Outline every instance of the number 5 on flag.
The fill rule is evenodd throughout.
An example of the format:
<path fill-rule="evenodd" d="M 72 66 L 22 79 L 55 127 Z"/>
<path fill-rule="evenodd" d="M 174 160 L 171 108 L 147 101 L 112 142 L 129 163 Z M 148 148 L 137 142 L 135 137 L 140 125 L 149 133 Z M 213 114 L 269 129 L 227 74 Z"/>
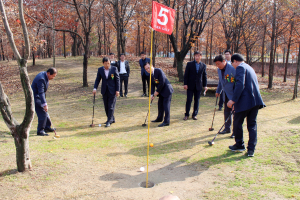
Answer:
<path fill-rule="evenodd" d="M 151 25 L 154 30 L 170 35 L 172 34 L 174 21 L 175 15 L 175 10 L 159 3 L 154 1 L 152 3 L 152 20 Z"/>

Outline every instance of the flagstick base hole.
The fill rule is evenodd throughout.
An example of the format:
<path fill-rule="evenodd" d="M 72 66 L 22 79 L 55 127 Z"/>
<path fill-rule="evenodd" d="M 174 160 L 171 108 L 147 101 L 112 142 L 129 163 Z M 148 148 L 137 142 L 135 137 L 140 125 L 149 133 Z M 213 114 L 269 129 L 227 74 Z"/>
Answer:
<path fill-rule="evenodd" d="M 138 185 L 141 187 L 146 188 L 146 180 L 145 182 L 142 182 Z M 148 182 L 148 188 L 150 188 L 154 187 L 154 183 L 149 181 Z"/>

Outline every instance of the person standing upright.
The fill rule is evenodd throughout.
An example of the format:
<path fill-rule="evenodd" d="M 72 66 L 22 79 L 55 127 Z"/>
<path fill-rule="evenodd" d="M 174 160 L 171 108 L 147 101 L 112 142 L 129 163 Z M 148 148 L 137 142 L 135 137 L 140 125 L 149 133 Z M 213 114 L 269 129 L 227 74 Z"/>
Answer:
<path fill-rule="evenodd" d="M 115 58 L 115 54 L 114 53 L 110 53 L 109 56 L 110 60 L 110 64 L 111 66 L 115 66 L 116 67 L 117 66 L 117 62 Z"/>
<path fill-rule="evenodd" d="M 202 89 L 203 86 L 207 92 L 207 77 L 206 66 L 205 64 L 201 62 L 202 54 L 201 52 L 195 51 L 194 56 L 195 60 L 191 62 L 188 62 L 185 70 L 184 79 L 184 89 L 187 90 L 186 111 L 185 116 L 182 120 L 186 120 L 189 118 L 189 114 L 192 101 L 194 95 L 194 110 L 192 114 L 192 118 L 197 121 L 197 116 L 199 108 L 199 102 Z"/>
<path fill-rule="evenodd" d="M 225 50 L 224 55 L 225 53 L 225 58 L 227 63 L 231 65 L 232 64 L 231 61 L 231 51 L 229 50 Z"/>
<path fill-rule="evenodd" d="M 38 120 L 37 135 L 42 136 L 48 136 L 47 132 L 52 132 L 55 130 L 51 128 L 51 122 L 48 113 L 48 106 L 46 100 L 46 92 L 48 88 L 49 84 L 49 81 L 54 79 L 55 78 L 57 74 L 57 70 L 54 68 L 49 68 L 47 71 L 41 72 L 35 77 L 33 81 L 31 86 L 33 91 L 35 106 L 35 110 L 37 114 L 38 118 Z"/>
<path fill-rule="evenodd" d="M 218 68 L 219 83 L 216 92 L 216 98 L 220 96 L 220 101 L 225 102 L 224 109 L 224 122 L 230 116 L 229 120 L 225 123 L 225 127 L 223 131 L 220 132 L 220 134 L 224 134 L 231 133 L 231 122 L 232 116 L 231 118 L 230 114 L 233 110 L 227 106 L 228 101 L 232 99 L 234 90 L 235 82 L 234 78 L 236 69 L 228 63 L 225 59 L 223 55 L 220 55 L 215 57 L 214 62 Z M 234 134 L 232 134 L 230 138 L 234 138 Z"/>
<path fill-rule="evenodd" d="M 151 100 L 153 101 L 156 96 L 160 97 L 159 98 L 158 103 L 158 115 L 156 119 L 151 122 L 164 122 L 157 126 L 159 127 L 168 126 L 169 126 L 170 122 L 170 108 L 173 90 L 173 88 L 162 70 L 151 66 L 151 74 L 152 72 L 151 81 Z M 146 62 L 145 66 L 145 70 L 149 73 L 150 73 L 150 64 Z M 156 90 L 155 92 L 155 88 L 156 86 Z"/>
<path fill-rule="evenodd" d="M 230 50 L 226 50 L 224 53 L 225 55 L 226 63 L 231 65 L 231 51 Z M 219 111 L 222 111 L 222 109 L 224 102 L 225 99 L 221 98 L 220 97 L 219 104 Z"/>
<path fill-rule="evenodd" d="M 98 69 L 97 75 L 94 86 L 93 94 L 96 95 L 96 92 L 100 82 L 102 79 L 101 92 L 103 99 L 104 105 L 107 118 L 106 125 L 106 127 L 110 127 L 112 123 L 115 123 L 114 111 L 115 109 L 116 99 L 119 95 L 120 87 L 120 79 L 117 67 L 111 66 L 109 58 L 105 57 L 103 59 L 103 66 L 99 68 Z"/>
<path fill-rule="evenodd" d="M 234 117 L 233 125 L 233 129 L 235 136 L 235 144 L 229 147 L 230 150 L 235 151 L 245 151 L 245 148 L 243 136 L 243 127 L 244 119 L 247 118 L 247 128 L 249 133 L 248 150 L 248 156 L 253 158 L 255 149 L 257 142 L 257 124 L 256 120 L 257 118 L 258 110 L 266 106 L 265 105 L 260 94 L 259 86 L 256 74 L 253 68 L 244 62 L 244 59 L 242 55 L 236 53 L 231 57 L 232 65 L 236 70 L 235 82 L 235 87 L 232 99 L 228 101 L 227 105 L 229 108 L 233 108 L 235 112 Z"/>
<path fill-rule="evenodd" d="M 150 59 L 145 56 L 147 55 L 143 52 L 141 52 L 141 59 L 139 60 L 139 64 L 141 68 L 141 75 L 143 86 L 143 93 L 142 97 L 147 96 L 146 84 L 147 82 L 148 92 L 149 94 L 149 74 L 145 69 L 144 67 L 146 63 L 150 63 Z"/>
<path fill-rule="evenodd" d="M 117 67 L 119 72 L 120 78 L 120 97 L 123 97 L 123 92 L 122 87 L 124 81 L 124 96 L 127 97 L 128 91 L 128 81 L 130 72 L 130 68 L 129 63 L 126 59 L 125 61 L 125 54 L 121 53 L 123 54 L 120 54 L 120 59 L 117 63 Z"/>

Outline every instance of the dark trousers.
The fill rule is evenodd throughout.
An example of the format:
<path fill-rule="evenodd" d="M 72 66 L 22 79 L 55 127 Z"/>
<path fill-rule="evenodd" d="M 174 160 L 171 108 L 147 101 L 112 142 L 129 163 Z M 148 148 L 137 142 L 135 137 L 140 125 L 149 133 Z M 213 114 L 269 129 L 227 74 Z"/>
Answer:
<path fill-rule="evenodd" d="M 165 123 L 169 124 L 170 122 L 170 108 L 172 96 L 172 94 L 167 97 L 159 96 L 158 105 L 158 112 L 157 121 L 162 121 Z M 163 120 L 164 117 L 164 121 Z"/>
<path fill-rule="evenodd" d="M 106 114 L 107 118 L 107 123 L 111 123 L 115 122 L 114 113 L 116 101 L 116 96 L 115 94 L 111 94 L 108 90 L 108 88 L 103 96 L 103 100 Z"/>
<path fill-rule="evenodd" d="M 123 92 L 122 87 L 124 81 L 124 87 L 125 89 L 124 94 L 127 95 L 128 93 L 128 75 L 126 74 L 120 74 L 120 95 L 123 96 Z"/>
<path fill-rule="evenodd" d="M 248 110 L 236 113 L 235 112 L 233 124 L 233 129 L 234 131 L 236 144 L 240 146 L 244 145 L 243 132 L 243 123 L 245 118 L 247 118 L 247 128 L 249 133 L 248 150 L 250 150 L 254 151 L 257 143 L 257 122 L 256 122 L 259 106 L 257 106 Z"/>
<path fill-rule="evenodd" d="M 150 76 L 145 75 L 145 72 L 142 76 L 143 88 L 143 94 L 147 94 L 146 91 L 146 83 L 147 81 L 148 90 L 149 92 L 149 80 Z"/>
<path fill-rule="evenodd" d="M 185 116 L 189 116 L 190 109 L 193 97 L 194 95 L 194 110 L 192 116 L 197 116 L 199 108 L 199 103 L 201 92 L 201 90 L 199 90 L 199 91 L 195 89 L 196 90 L 187 90 L 187 96 L 186 107 L 186 111 Z"/>
<path fill-rule="evenodd" d="M 44 109 L 41 104 L 41 100 L 37 98 L 33 99 L 35 100 L 35 110 L 37 114 L 38 118 L 37 134 L 38 133 L 39 133 L 45 129 L 46 128 L 50 128 L 51 126 L 51 122 L 49 117 L 47 113 Z"/>
<path fill-rule="evenodd" d="M 231 117 L 230 114 L 232 110 L 232 108 L 229 108 L 227 105 L 227 104 L 229 100 L 225 92 L 225 96 L 224 109 L 224 121 L 226 121 L 226 119 L 230 116 L 229 120 L 225 123 L 225 130 L 230 130 L 231 128 L 232 115 Z"/>
<path fill-rule="evenodd" d="M 219 102 L 219 108 L 222 108 L 223 106 L 224 101 L 222 97 L 223 94 L 221 92 Z M 225 106 L 226 108 L 226 105 Z"/>

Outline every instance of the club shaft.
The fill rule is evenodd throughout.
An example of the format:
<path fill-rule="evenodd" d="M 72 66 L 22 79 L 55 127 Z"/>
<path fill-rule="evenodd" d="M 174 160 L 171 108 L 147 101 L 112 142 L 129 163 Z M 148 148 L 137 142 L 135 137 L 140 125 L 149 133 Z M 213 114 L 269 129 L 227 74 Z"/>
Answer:
<path fill-rule="evenodd" d="M 215 115 L 217 103 L 218 102 L 218 98 L 217 96 L 216 100 L 214 112 L 213 117 L 211 128 L 212 129 Z"/>
<path fill-rule="evenodd" d="M 147 118 L 148 118 L 149 110 L 148 110 L 144 124 L 146 124 Z M 152 101 L 154 100 L 151 100 L 150 107 L 152 105 Z"/>
<path fill-rule="evenodd" d="M 225 121 L 225 122 L 220 129 L 211 142 L 215 142 L 213 141 L 215 140 L 217 136 L 223 128 L 232 115 L 234 111 L 231 111 L 230 115 L 228 117 Z"/>
<path fill-rule="evenodd" d="M 93 110 L 92 123 L 93 124 L 94 117 L 94 113 L 95 99 L 95 95 L 94 93 L 93 104 Z"/>

